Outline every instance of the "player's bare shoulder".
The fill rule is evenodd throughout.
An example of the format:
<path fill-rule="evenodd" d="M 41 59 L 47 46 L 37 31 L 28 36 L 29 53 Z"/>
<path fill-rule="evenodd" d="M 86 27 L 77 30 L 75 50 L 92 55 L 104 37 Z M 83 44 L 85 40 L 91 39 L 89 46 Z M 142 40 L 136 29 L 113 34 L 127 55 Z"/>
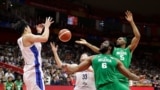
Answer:
<path fill-rule="evenodd" d="M 23 35 L 22 38 L 22 39 L 24 46 L 29 46 L 34 43 L 31 41 L 31 39 L 33 36 L 33 34 L 25 34 L 27 35 Z"/>

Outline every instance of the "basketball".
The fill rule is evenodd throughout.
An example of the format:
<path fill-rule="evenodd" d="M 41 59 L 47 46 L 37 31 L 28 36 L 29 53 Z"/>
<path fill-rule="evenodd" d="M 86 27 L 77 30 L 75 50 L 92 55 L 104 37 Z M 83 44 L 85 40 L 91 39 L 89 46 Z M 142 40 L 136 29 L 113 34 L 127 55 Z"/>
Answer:
<path fill-rule="evenodd" d="M 61 40 L 59 41 L 66 42 L 67 42 L 71 39 L 72 35 L 70 31 L 71 30 L 66 29 L 62 29 L 59 31 L 58 38 Z"/>

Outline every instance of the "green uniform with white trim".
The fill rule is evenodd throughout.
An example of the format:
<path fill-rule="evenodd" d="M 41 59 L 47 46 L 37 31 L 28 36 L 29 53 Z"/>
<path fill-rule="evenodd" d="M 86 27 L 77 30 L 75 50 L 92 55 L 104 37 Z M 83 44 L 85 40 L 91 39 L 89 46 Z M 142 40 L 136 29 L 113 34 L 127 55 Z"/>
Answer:
<path fill-rule="evenodd" d="M 4 83 L 6 90 L 12 90 L 13 86 L 14 88 L 14 83 L 12 82 L 8 82 L 8 81 Z"/>
<path fill-rule="evenodd" d="M 117 58 L 122 62 L 125 67 L 129 69 L 130 63 L 131 65 L 131 60 L 132 56 L 131 52 L 129 48 L 119 48 L 115 47 L 113 51 L 112 55 Z M 119 80 L 121 83 L 122 84 L 127 88 L 129 89 L 127 90 L 131 90 L 129 88 L 129 81 L 127 77 L 126 77 L 117 70 L 116 71 L 116 75 Z"/>
<path fill-rule="evenodd" d="M 92 65 L 94 72 L 95 81 L 96 87 L 97 90 L 126 90 L 121 85 L 117 77 L 116 76 L 116 72 L 115 74 L 117 67 L 117 59 L 111 55 L 101 54 L 96 55 L 94 56 L 92 61 Z"/>
<path fill-rule="evenodd" d="M 14 82 L 17 89 L 18 90 L 22 90 L 22 86 L 23 84 L 21 80 L 17 80 Z"/>

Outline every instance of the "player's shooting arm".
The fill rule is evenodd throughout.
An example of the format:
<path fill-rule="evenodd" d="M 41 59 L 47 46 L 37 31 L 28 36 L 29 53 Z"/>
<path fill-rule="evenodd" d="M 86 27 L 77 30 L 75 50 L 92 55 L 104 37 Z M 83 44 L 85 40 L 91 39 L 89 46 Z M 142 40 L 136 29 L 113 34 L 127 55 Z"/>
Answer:
<path fill-rule="evenodd" d="M 129 44 L 129 49 L 130 47 L 132 53 L 134 50 L 137 46 L 140 40 L 140 38 L 141 36 L 139 31 L 133 19 L 133 16 L 131 12 L 129 11 L 127 11 L 126 14 L 126 18 L 130 24 L 132 28 L 134 34 L 134 38 L 133 36 L 130 46 Z"/>
<path fill-rule="evenodd" d="M 46 20 L 44 26 L 44 31 L 42 35 L 35 35 L 31 34 L 27 36 L 27 40 L 31 42 L 44 42 L 48 41 L 49 33 L 49 28 L 50 26 L 53 22 L 51 17 L 50 17 L 46 18 Z"/>
<path fill-rule="evenodd" d="M 138 76 L 132 73 L 127 69 L 126 69 L 122 63 L 118 60 L 117 59 L 118 63 L 118 67 L 117 65 L 119 71 L 125 76 L 130 79 L 132 80 L 139 81 L 141 78 Z"/>
<path fill-rule="evenodd" d="M 54 21 L 53 22 L 51 17 L 49 17 L 47 18 L 46 19 L 44 26 L 44 31 L 42 35 L 43 39 L 44 37 L 44 42 L 48 41 L 49 33 L 49 28 L 50 26 Z"/>

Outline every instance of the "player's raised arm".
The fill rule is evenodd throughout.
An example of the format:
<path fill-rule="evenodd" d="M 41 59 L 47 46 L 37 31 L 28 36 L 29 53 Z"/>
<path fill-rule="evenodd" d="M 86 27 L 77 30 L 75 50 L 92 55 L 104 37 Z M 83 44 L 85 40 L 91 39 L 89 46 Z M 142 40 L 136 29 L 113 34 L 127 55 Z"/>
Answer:
<path fill-rule="evenodd" d="M 42 35 L 39 35 L 29 34 L 26 36 L 27 40 L 27 41 L 34 42 L 47 42 L 48 41 L 49 33 L 49 28 L 50 26 L 53 22 L 51 17 L 47 17 L 49 18 L 46 18 L 46 20 L 44 24 L 44 33 L 43 31 Z M 26 26 L 26 28 L 27 28 L 27 27 Z"/>
<path fill-rule="evenodd" d="M 50 41 L 50 44 L 54 57 L 57 64 L 60 69 L 62 66 L 62 61 L 61 61 L 57 52 L 58 48 L 58 44 L 56 47 L 55 43 L 51 43 Z"/>
<path fill-rule="evenodd" d="M 76 43 L 84 45 L 88 47 L 93 51 L 96 53 L 99 53 L 99 48 L 91 44 L 84 39 L 79 39 L 81 40 L 77 40 L 75 41 Z"/>
<path fill-rule="evenodd" d="M 118 61 L 117 69 L 118 67 L 118 69 L 123 75 L 132 80 L 138 81 L 145 78 L 144 77 L 142 74 L 142 76 L 138 76 L 132 73 L 127 69 L 125 68 L 123 64 L 122 64 L 120 60 L 116 60 Z"/>
<path fill-rule="evenodd" d="M 58 48 L 58 44 L 56 47 L 55 43 L 51 43 L 50 41 L 50 44 L 52 51 L 54 55 L 54 58 L 59 68 L 62 68 L 62 64 L 63 66 L 64 64 L 59 57 L 58 53 L 57 52 Z M 65 64 L 71 67 L 73 66 L 77 66 L 77 64 L 67 64 L 67 63 Z"/>
<path fill-rule="evenodd" d="M 134 38 L 133 36 L 130 46 L 129 44 L 129 47 L 132 53 L 134 51 L 138 44 L 140 40 L 140 38 L 141 36 L 139 31 L 133 19 L 133 16 L 131 12 L 129 11 L 127 11 L 125 12 L 126 16 L 125 17 L 126 19 L 130 24 L 132 28 L 134 34 Z"/>

